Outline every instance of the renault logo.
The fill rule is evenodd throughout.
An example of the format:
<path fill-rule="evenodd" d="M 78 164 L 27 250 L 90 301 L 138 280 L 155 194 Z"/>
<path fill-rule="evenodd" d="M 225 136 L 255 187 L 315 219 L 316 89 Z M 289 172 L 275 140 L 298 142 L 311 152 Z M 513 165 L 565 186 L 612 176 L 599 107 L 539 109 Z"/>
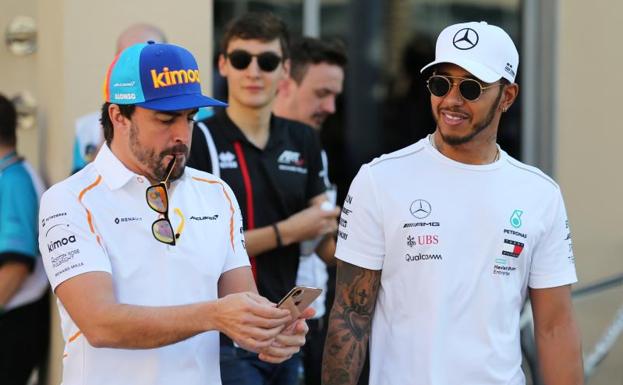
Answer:
<path fill-rule="evenodd" d="M 462 50 L 467 50 L 472 48 L 477 45 L 478 41 L 479 41 L 479 37 L 476 31 L 470 28 L 463 28 L 456 33 L 453 38 L 453 43 L 456 48 Z"/>
<path fill-rule="evenodd" d="M 410 212 L 414 217 L 419 219 L 423 219 L 429 216 L 432 210 L 431 205 L 426 201 L 422 199 L 418 199 L 413 201 L 410 207 Z"/>

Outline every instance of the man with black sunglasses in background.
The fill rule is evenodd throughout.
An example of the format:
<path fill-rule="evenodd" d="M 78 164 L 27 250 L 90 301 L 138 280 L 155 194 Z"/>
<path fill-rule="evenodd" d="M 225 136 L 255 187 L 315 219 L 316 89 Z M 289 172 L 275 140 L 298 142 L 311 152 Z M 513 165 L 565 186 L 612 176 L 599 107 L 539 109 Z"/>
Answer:
<path fill-rule="evenodd" d="M 519 58 L 513 41 L 502 29 L 484 22 L 450 25 L 437 37 L 436 60 L 421 69 L 428 79 L 432 110 L 437 126 L 433 134 L 402 150 L 383 156 L 363 166 L 352 183 L 340 219 L 348 224 L 340 231 L 336 253 L 338 259 L 336 297 L 331 313 L 323 363 L 323 384 L 356 384 L 370 338 L 370 384 L 449 384 L 480 385 L 525 384 L 519 338 L 519 317 L 526 296 L 531 300 L 541 371 L 545 384 L 581 384 L 583 380 L 579 333 L 574 319 L 570 297 L 570 285 L 577 280 L 568 222 L 559 186 L 539 170 L 513 159 L 496 144 L 499 121 L 518 95 L 519 86 L 514 82 Z"/>
<path fill-rule="evenodd" d="M 277 363 L 288 359 L 300 349 L 307 329 L 304 320 L 292 320 L 289 313 L 257 294 L 244 244 L 240 211 L 233 192 L 223 181 L 207 173 L 185 167 L 188 156 L 194 115 L 200 107 L 225 105 L 201 94 L 199 69 L 191 53 L 176 45 L 150 42 L 131 46 L 115 58 L 107 73 L 102 119 L 105 142 L 94 161 L 77 173 L 49 189 L 42 198 L 39 220 L 39 245 L 49 280 L 57 297 L 65 346 L 63 358 L 63 384 L 146 384 L 221 384 L 219 369 L 219 331 L 246 349 L 257 352 L 262 360 Z M 305 318 L 314 314 L 311 309 L 303 313 Z"/>
<path fill-rule="evenodd" d="M 323 238 L 317 249 L 320 255 L 331 257 L 334 251 L 338 209 L 323 210 L 322 203 L 326 201 L 325 186 L 320 174 L 322 168 L 319 142 L 312 128 L 297 122 L 273 116 L 272 111 L 278 85 L 288 73 L 288 30 L 282 20 L 269 13 L 249 13 L 229 23 L 220 44 L 219 71 L 228 81 L 228 108 L 217 112 L 215 116 L 199 123 L 193 133 L 193 144 L 189 161 L 190 166 L 217 174 L 230 185 L 241 203 L 247 248 L 260 294 L 275 303 L 295 285 L 300 252 L 299 242 L 309 239 Z M 298 355 L 278 366 L 260 362 L 256 354 L 236 345 L 226 336 L 221 337 L 221 371 L 223 384 L 298 384 L 300 359 Z"/>

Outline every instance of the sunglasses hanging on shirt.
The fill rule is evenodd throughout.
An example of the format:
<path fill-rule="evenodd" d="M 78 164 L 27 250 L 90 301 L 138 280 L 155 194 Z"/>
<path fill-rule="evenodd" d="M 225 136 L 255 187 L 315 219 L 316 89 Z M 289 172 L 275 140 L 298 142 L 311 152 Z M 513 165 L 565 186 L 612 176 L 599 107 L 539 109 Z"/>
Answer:
<path fill-rule="evenodd" d="M 265 72 L 272 72 L 278 67 L 282 60 L 280 56 L 273 52 L 267 51 L 256 55 L 252 54 L 247 51 L 238 49 L 226 54 L 225 56 L 230 62 L 233 67 L 238 70 L 244 70 L 249 66 L 253 58 L 255 57 L 258 65 L 261 70 Z"/>
<path fill-rule="evenodd" d="M 149 207 L 163 216 L 152 223 L 152 234 L 157 241 L 171 245 L 176 245 L 176 238 L 180 236 L 174 232 L 173 228 L 168 215 L 169 203 L 167 185 L 166 185 L 176 163 L 176 159 L 175 155 L 168 165 L 166 171 L 166 176 L 164 180 L 157 184 L 148 187 L 146 191 L 146 199 Z"/>

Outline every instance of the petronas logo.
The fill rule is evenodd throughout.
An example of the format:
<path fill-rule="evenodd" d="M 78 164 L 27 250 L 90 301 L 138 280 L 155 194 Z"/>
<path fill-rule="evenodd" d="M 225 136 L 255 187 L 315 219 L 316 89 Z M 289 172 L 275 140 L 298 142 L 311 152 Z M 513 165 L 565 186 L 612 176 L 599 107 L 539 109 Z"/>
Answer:
<path fill-rule="evenodd" d="M 521 217 L 521 216 L 523 213 L 523 211 L 521 210 L 514 210 L 510 218 L 510 224 L 515 228 L 520 228 L 522 224 Z"/>

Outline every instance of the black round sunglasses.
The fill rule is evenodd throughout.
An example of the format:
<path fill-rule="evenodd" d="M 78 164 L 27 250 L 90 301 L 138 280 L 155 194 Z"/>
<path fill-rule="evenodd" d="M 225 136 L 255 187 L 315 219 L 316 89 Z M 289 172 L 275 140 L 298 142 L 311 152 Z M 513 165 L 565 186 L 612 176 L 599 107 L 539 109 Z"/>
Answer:
<path fill-rule="evenodd" d="M 427 81 L 427 87 L 433 96 L 442 97 L 448 94 L 454 84 L 458 83 L 459 92 L 464 99 L 473 102 L 479 99 L 483 92 L 487 89 L 503 85 L 502 83 L 498 83 L 488 86 L 484 86 L 477 80 L 470 78 L 458 77 L 443 75 L 432 75 Z"/>
<path fill-rule="evenodd" d="M 275 70 L 283 59 L 275 53 L 269 51 L 258 54 L 252 54 L 247 51 L 238 49 L 224 55 L 236 70 L 245 70 L 249 66 L 254 56 L 257 60 L 257 63 L 260 69 L 265 72 L 271 72 Z"/>

